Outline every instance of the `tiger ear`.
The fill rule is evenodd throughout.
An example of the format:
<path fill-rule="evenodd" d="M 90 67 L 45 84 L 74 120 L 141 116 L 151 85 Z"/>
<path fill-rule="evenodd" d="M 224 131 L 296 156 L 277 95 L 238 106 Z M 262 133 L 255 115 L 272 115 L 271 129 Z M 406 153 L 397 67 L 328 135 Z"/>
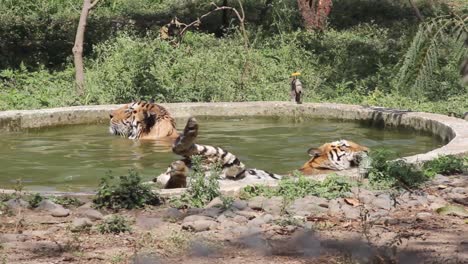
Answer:
<path fill-rule="evenodd" d="M 153 99 L 152 97 L 149 101 L 150 105 L 151 104 L 155 103 L 154 97 Z"/>
<path fill-rule="evenodd" d="M 308 152 L 309 156 L 313 157 L 317 157 L 321 155 L 322 153 L 322 151 L 320 149 L 312 147 L 313 148 L 308 149 L 307 154 Z"/>

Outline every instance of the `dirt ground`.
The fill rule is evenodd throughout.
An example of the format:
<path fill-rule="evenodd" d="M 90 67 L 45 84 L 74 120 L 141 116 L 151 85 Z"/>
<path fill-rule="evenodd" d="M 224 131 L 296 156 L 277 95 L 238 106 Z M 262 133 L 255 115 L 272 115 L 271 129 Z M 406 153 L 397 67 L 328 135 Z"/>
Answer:
<path fill-rule="evenodd" d="M 101 234 L 94 228 L 72 233 L 72 222 L 77 216 L 78 208 L 72 208 L 70 215 L 63 217 L 52 217 L 49 212 L 21 208 L 12 213 L 0 215 L 0 263 L 165 263 L 188 263 L 192 264 L 213 263 L 245 264 L 250 263 L 266 264 L 271 263 L 291 264 L 308 263 L 468 263 L 468 222 L 463 216 L 439 215 L 426 206 L 406 207 L 397 208 L 384 218 L 369 222 L 364 213 L 361 218 L 351 220 L 331 215 L 307 216 L 302 225 L 270 223 L 250 228 L 249 224 L 243 223 L 229 230 L 221 225 L 215 228 L 199 232 L 185 230 L 182 223 L 185 216 L 195 214 L 189 210 L 178 210 L 174 216 L 174 210 L 161 206 L 121 212 L 118 213 L 132 220 L 132 232 L 116 234 Z M 434 186 L 424 191 L 436 196 L 440 190 Z M 253 210 L 248 212 L 254 217 L 263 213 Z M 243 228 L 248 231 L 235 233 Z"/>

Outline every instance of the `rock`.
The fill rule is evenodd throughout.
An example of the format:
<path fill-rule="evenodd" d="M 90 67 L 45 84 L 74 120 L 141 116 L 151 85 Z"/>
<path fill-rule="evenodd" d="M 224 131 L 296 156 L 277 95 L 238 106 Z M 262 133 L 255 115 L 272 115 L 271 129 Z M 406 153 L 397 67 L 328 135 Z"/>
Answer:
<path fill-rule="evenodd" d="M 466 195 L 465 194 L 457 193 L 449 193 L 447 196 L 451 199 L 453 200 L 458 199 L 462 199 L 466 198 Z"/>
<path fill-rule="evenodd" d="M 236 214 L 239 215 L 246 217 L 249 221 L 250 220 L 258 216 L 258 213 L 254 211 L 248 211 L 244 210 L 242 211 L 237 211 Z"/>
<path fill-rule="evenodd" d="M 456 187 L 452 189 L 453 194 L 454 193 L 463 194 L 467 194 L 468 192 L 468 188 L 460 187 Z"/>
<path fill-rule="evenodd" d="M 432 214 L 427 212 L 421 212 L 416 214 L 416 219 L 419 220 L 424 220 L 432 218 Z"/>
<path fill-rule="evenodd" d="M 431 195 L 428 195 L 427 197 L 429 201 L 430 202 L 429 207 L 431 210 L 435 210 L 439 208 L 443 207 L 449 203 L 444 199 L 440 197 Z"/>
<path fill-rule="evenodd" d="M 332 215 L 337 215 L 342 213 L 341 206 L 344 202 L 342 198 L 337 198 L 339 199 L 333 199 L 329 201 L 329 203 L 328 212 Z"/>
<path fill-rule="evenodd" d="M 274 220 L 274 216 L 270 214 L 266 214 L 259 217 L 255 218 L 251 220 L 246 224 L 249 226 L 261 226 L 269 223 L 273 221 Z"/>
<path fill-rule="evenodd" d="M 83 210 L 78 210 L 78 211 L 77 215 L 83 217 L 88 218 L 93 221 L 98 220 L 102 220 L 104 216 L 103 215 L 102 213 L 94 209 L 85 209 Z"/>
<path fill-rule="evenodd" d="M 252 197 L 248 202 L 248 206 L 252 209 L 257 210 L 261 210 L 263 209 L 263 205 L 264 201 L 268 198 L 266 198 L 262 196 Z"/>
<path fill-rule="evenodd" d="M 266 199 L 263 203 L 263 210 L 268 213 L 276 215 L 280 215 L 283 207 L 283 198 L 281 197 L 273 197 L 269 199 Z"/>
<path fill-rule="evenodd" d="M 205 210 L 202 208 L 189 208 L 188 210 L 187 208 L 186 214 L 189 215 L 196 215 L 200 214 Z"/>
<path fill-rule="evenodd" d="M 391 209 L 393 205 L 393 201 L 391 199 L 390 195 L 386 194 L 382 194 L 380 195 L 371 201 L 371 204 L 376 207 L 382 209 L 389 210 Z"/>
<path fill-rule="evenodd" d="M 233 201 L 232 206 L 233 207 L 239 210 L 244 210 L 248 206 L 247 202 L 246 202 L 242 200 L 237 199 Z"/>
<path fill-rule="evenodd" d="M 433 180 L 433 183 L 436 184 L 446 184 L 451 182 L 450 178 L 446 176 L 440 174 L 436 174 Z"/>
<path fill-rule="evenodd" d="M 50 212 L 52 216 L 57 217 L 65 217 L 69 215 L 70 215 L 70 210 L 66 209 L 61 206 L 56 208 L 51 211 Z"/>
<path fill-rule="evenodd" d="M 220 197 L 218 197 L 214 198 L 209 204 L 205 206 L 205 208 L 222 207 L 224 206 L 224 204 Z"/>
<path fill-rule="evenodd" d="M 237 215 L 233 218 L 232 217 L 232 221 L 233 221 L 239 224 L 244 224 L 248 222 L 248 220 L 245 216 Z"/>
<path fill-rule="evenodd" d="M 418 201 L 422 206 L 427 206 L 429 202 L 428 198 L 426 196 L 418 195 L 413 198 Z"/>
<path fill-rule="evenodd" d="M 207 216 L 201 215 L 191 215 L 186 217 L 185 217 L 183 221 L 183 223 L 199 221 L 203 220 L 212 221 L 213 221 L 213 218 Z"/>
<path fill-rule="evenodd" d="M 188 230 L 198 232 L 210 230 L 215 228 L 217 224 L 217 222 L 213 220 L 198 220 L 190 222 L 185 222 L 185 218 L 184 220 L 184 223 L 182 224 L 182 228 L 186 230 Z"/>
<path fill-rule="evenodd" d="M 92 221 L 88 218 L 75 218 L 72 222 L 71 226 L 71 230 L 72 232 L 76 232 L 81 231 L 87 228 L 92 226 Z"/>
<path fill-rule="evenodd" d="M 345 217 L 349 219 L 359 219 L 360 217 L 360 209 L 357 207 L 353 207 L 347 204 L 342 204 L 341 209 L 344 214 Z"/>
<path fill-rule="evenodd" d="M 460 206 L 449 205 L 444 207 L 436 209 L 436 211 L 437 213 L 443 215 L 450 215 L 457 216 L 465 218 L 468 217 L 468 211 L 462 207 Z"/>
<path fill-rule="evenodd" d="M 93 203 L 91 202 L 87 202 L 77 208 L 77 210 L 93 209 Z"/>
<path fill-rule="evenodd" d="M 462 199 L 458 198 L 453 199 L 454 202 L 465 206 L 468 206 L 468 197 L 466 197 Z"/>
<path fill-rule="evenodd" d="M 307 197 L 296 199 L 291 205 L 287 207 L 286 211 L 291 215 L 306 216 L 311 215 L 315 215 L 324 213 L 328 211 L 328 208 L 323 207 L 318 204 L 314 203 L 318 201 L 315 197 L 311 196 L 307 196 Z"/>
<path fill-rule="evenodd" d="M 222 221 L 218 221 L 221 223 L 218 225 L 218 229 L 224 230 L 227 229 L 231 229 L 235 227 L 239 226 L 239 224 L 235 222 L 228 219 Z"/>
<path fill-rule="evenodd" d="M 374 193 L 368 190 L 357 187 L 353 187 L 352 186 L 351 191 L 361 203 L 370 203 L 375 197 Z"/>
<path fill-rule="evenodd" d="M 135 222 L 136 225 L 141 228 L 144 229 L 148 230 L 162 225 L 163 223 L 162 219 L 158 217 L 139 216 L 137 216 Z"/>
<path fill-rule="evenodd" d="M 175 208 L 167 208 L 164 213 L 163 216 L 163 218 L 168 219 L 179 220 L 183 218 L 184 216 L 184 214 L 177 209 Z"/>
<path fill-rule="evenodd" d="M 27 240 L 31 239 L 31 236 L 23 234 L 10 234 L 6 233 L 8 234 L 0 234 L 0 245 L 1 243 L 18 242 L 23 242 Z"/>
<path fill-rule="evenodd" d="M 223 209 L 218 207 L 211 207 L 213 208 L 208 208 L 202 211 L 201 215 L 207 216 L 213 218 L 217 218 L 223 211 Z"/>
<path fill-rule="evenodd" d="M 45 199 L 46 200 L 42 200 L 38 205 L 36 209 L 38 210 L 51 211 L 52 211 L 57 208 L 63 208 L 62 206 L 55 203 L 49 200 Z"/>
<path fill-rule="evenodd" d="M 16 198 L 8 200 L 5 204 L 8 208 L 13 210 L 17 210 L 21 208 L 27 208 L 30 206 L 28 202 L 23 200 L 19 198 Z"/>

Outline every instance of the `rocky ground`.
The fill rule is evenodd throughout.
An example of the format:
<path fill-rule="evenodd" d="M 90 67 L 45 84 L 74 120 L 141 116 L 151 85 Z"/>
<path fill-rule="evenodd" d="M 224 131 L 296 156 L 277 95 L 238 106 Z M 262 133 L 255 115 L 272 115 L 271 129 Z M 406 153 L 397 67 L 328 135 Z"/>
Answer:
<path fill-rule="evenodd" d="M 112 218 L 112 212 L 94 210 L 89 201 L 78 207 L 65 208 L 48 200 L 44 200 L 33 211 L 23 200 L 11 200 L 6 203 L 8 210 L 3 210 L 0 216 L 0 263 L 285 263 L 468 263 L 468 175 L 443 176 L 439 175 L 426 187 L 416 192 L 379 192 L 355 188 L 343 198 L 329 200 L 313 196 L 309 196 L 286 203 L 281 197 L 266 198 L 254 197 L 247 201 L 236 199 L 230 204 L 223 203 L 220 199 L 213 200 L 206 208 L 181 210 L 164 206 L 118 212 L 131 221 L 131 232 L 116 234 L 102 234 L 97 230 L 105 220 Z"/>

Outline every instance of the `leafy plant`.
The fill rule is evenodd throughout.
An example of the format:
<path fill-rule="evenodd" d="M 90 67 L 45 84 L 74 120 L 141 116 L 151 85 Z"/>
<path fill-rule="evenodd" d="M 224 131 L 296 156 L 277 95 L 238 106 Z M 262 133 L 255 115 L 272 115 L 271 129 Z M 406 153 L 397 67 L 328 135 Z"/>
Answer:
<path fill-rule="evenodd" d="M 131 232 L 131 228 L 129 222 L 129 221 L 122 216 L 118 215 L 113 215 L 110 217 L 105 219 L 101 224 L 97 225 L 97 229 L 100 233 L 104 234 L 105 233 L 110 233 L 117 234 L 127 232 Z"/>
<path fill-rule="evenodd" d="M 452 155 L 448 155 L 446 156 L 441 156 L 433 160 L 428 161 L 424 163 L 423 168 L 425 174 L 429 176 L 433 176 L 436 174 L 441 174 L 446 175 L 459 173 L 463 173 L 463 171 L 467 169 L 466 163 L 468 160 L 467 158 L 460 157 Z"/>
<path fill-rule="evenodd" d="M 182 196 L 171 201 L 172 206 L 180 208 L 181 207 L 189 206 L 192 207 L 202 207 L 208 203 L 215 198 L 220 196 L 219 178 L 220 168 L 220 164 L 215 164 L 211 165 L 208 175 L 202 165 L 203 161 L 203 157 L 199 155 L 195 155 L 191 156 L 192 164 L 192 170 L 189 177 L 189 185 L 186 191 Z"/>
<path fill-rule="evenodd" d="M 352 189 L 350 188 L 359 184 L 345 177 L 331 174 L 322 182 L 307 178 L 296 172 L 295 177 L 287 178 L 283 178 L 279 183 L 278 187 L 269 187 L 261 185 L 251 186 L 247 186 L 242 189 L 240 195 L 241 199 L 248 199 L 252 197 L 259 196 L 271 197 L 276 196 L 281 196 L 287 201 L 291 201 L 295 199 L 304 197 L 308 195 L 312 195 L 332 199 L 337 197 L 341 197 Z"/>
<path fill-rule="evenodd" d="M 130 209 L 142 207 L 145 205 L 158 205 L 160 202 L 159 196 L 153 192 L 149 186 L 142 183 L 141 178 L 135 170 L 130 170 L 128 175 L 120 176 L 116 178 L 109 173 L 101 179 L 97 193 L 93 201 L 96 207 L 100 208 L 103 207 L 116 210 L 123 209 Z"/>
<path fill-rule="evenodd" d="M 82 201 L 75 197 L 67 196 L 56 196 L 50 199 L 54 202 L 68 208 L 71 207 L 76 207 L 80 206 L 84 204 Z"/>
<path fill-rule="evenodd" d="M 371 167 L 369 171 L 369 182 L 372 187 L 379 189 L 386 189 L 394 187 L 412 188 L 416 188 L 431 178 L 430 175 L 426 174 L 414 164 L 409 164 L 402 160 L 392 160 L 394 155 L 391 152 L 384 150 L 373 150 L 371 153 Z"/>
<path fill-rule="evenodd" d="M 43 200 L 44 200 L 44 197 L 39 194 L 40 193 L 36 193 L 32 195 L 26 197 L 26 200 L 29 204 L 31 208 L 35 208 L 38 207 L 39 203 Z"/>

